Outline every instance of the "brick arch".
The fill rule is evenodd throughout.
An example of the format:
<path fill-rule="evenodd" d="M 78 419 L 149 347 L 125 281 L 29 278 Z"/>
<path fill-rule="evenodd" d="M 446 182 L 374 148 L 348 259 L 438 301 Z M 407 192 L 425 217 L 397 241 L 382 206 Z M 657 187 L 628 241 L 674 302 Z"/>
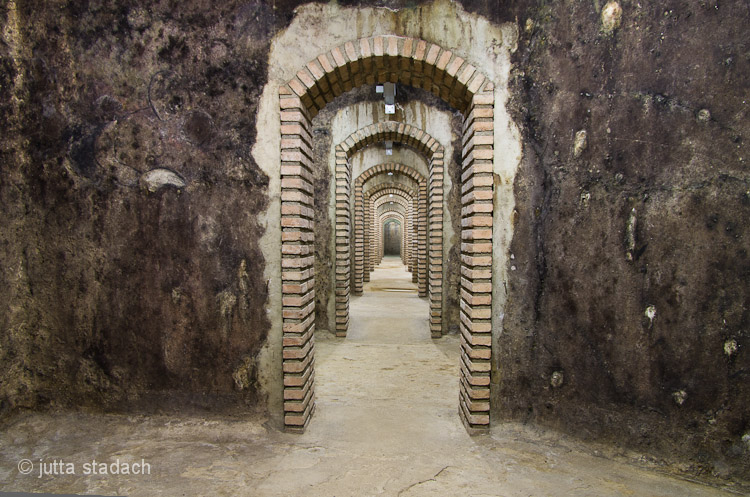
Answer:
<path fill-rule="evenodd" d="M 414 181 L 420 189 L 426 192 L 426 178 L 415 169 L 404 164 L 390 162 L 376 165 L 367 169 L 356 178 L 354 182 L 355 209 L 354 218 L 354 269 L 352 283 L 354 295 L 358 295 L 362 293 L 364 282 L 369 281 L 369 275 L 372 268 L 369 264 L 370 247 L 369 242 L 369 231 L 365 229 L 365 221 L 369 205 L 365 206 L 363 199 L 363 193 L 364 185 L 371 179 L 390 172 L 402 174 Z M 409 230 L 408 235 L 407 257 L 405 263 L 414 283 L 418 283 L 418 272 L 413 255 L 417 254 L 417 247 L 411 245 L 417 243 L 417 236 Z M 426 203 L 426 193 L 421 201 Z M 425 203 L 424 212 L 428 212 Z M 415 208 L 414 215 L 418 212 Z"/>
<path fill-rule="evenodd" d="M 410 243 L 414 240 L 410 232 L 413 227 L 413 198 L 403 191 L 401 195 L 394 193 L 388 193 L 387 189 L 370 198 L 374 213 L 382 217 L 383 213 L 391 211 L 398 212 L 403 216 L 402 231 L 402 244 L 401 260 L 408 268 L 411 264 L 411 248 Z M 382 256 L 382 252 L 375 236 L 376 240 L 373 245 L 378 249 L 370 252 L 376 254 L 373 262 L 373 267 L 378 264 Z M 376 233 L 383 228 L 381 225 L 376 223 L 375 229 Z"/>
<path fill-rule="evenodd" d="M 383 205 L 388 203 L 392 203 L 400 205 L 404 210 L 404 212 L 407 212 L 410 206 L 411 198 L 403 196 L 398 196 L 390 197 L 385 195 L 380 197 L 377 201 L 373 201 L 374 209 L 379 209 Z"/>
<path fill-rule="evenodd" d="M 378 175 L 385 174 L 390 172 L 403 174 L 418 183 L 425 181 L 425 177 L 413 167 L 400 163 L 390 162 L 375 165 L 362 172 L 355 180 L 355 186 L 359 185 L 363 186 L 366 182 Z"/>
<path fill-rule="evenodd" d="M 489 398 L 491 343 L 493 169 L 494 149 L 494 85 L 478 69 L 451 50 L 421 39 L 386 35 L 349 41 L 322 54 L 302 67 L 293 78 L 279 88 L 280 121 L 281 239 L 281 273 L 282 359 L 285 428 L 294 431 L 303 431 L 314 409 L 313 368 L 314 320 L 314 246 L 311 119 L 329 102 L 345 91 L 366 84 L 387 81 L 423 88 L 437 95 L 463 113 L 461 181 L 462 208 L 461 253 L 461 383 L 459 412 L 468 429 L 486 429 L 489 425 Z M 351 175 L 345 150 L 336 148 L 336 205 L 346 205 L 348 209 L 335 219 L 337 243 L 340 235 L 348 241 L 336 246 L 336 260 L 341 261 L 342 295 L 349 293 L 350 253 L 349 238 L 351 220 L 349 210 Z M 430 202 L 429 215 L 433 227 L 433 215 L 442 217 L 442 192 L 443 158 L 440 152 L 439 165 L 433 160 L 427 193 L 441 201 Z M 442 242 L 433 244 L 430 235 L 429 268 L 442 271 Z M 337 323 L 348 324 L 348 303 L 346 299 L 346 308 L 336 311 Z M 436 293 L 443 290 L 430 279 L 430 290 Z M 339 191 L 339 180 L 349 185 Z"/>
<path fill-rule="evenodd" d="M 403 196 L 398 196 L 390 197 L 385 195 L 374 201 L 373 200 L 373 205 L 376 210 L 381 208 L 385 204 L 393 203 L 398 205 L 403 208 L 403 213 L 408 213 L 411 201 L 411 198 Z"/>
<path fill-rule="evenodd" d="M 435 154 L 443 151 L 444 147 L 433 137 L 418 127 L 398 121 L 384 121 L 369 125 L 354 132 L 340 144 L 340 150 L 349 158 L 364 148 L 386 141 L 393 141 L 413 149 L 429 159 Z"/>
<path fill-rule="evenodd" d="M 412 168 L 403 165 L 390 163 L 385 165 L 379 165 L 366 171 L 356 179 L 361 180 L 368 171 L 372 171 L 361 181 L 355 181 L 355 270 L 353 276 L 354 294 L 361 293 L 363 282 L 369 281 L 369 275 L 375 266 L 371 258 L 372 246 L 370 242 L 371 207 L 369 203 L 365 203 L 363 191 L 366 181 L 392 170 L 399 169 L 411 179 L 417 181 L 417 190 L 411 195 L 412 201 L 413 219 L 410 219 L 410 223 L 408 235 L 409 240 L 408 255 L 406 264 L 408 271 L 412 273 L 412 281 L 417 284 L 419 271 L 416 265 L 419 248 L 417 233 L 411 231 L 417 229 L 417 218 L 420 202 L 425 205 L 421 206 L 426 213 L 426 183 L 423 176 Z M 426 296 L 426 287 L 423 282 L 423 289 L 421 296 Z M 424 283 L 425 272 L 423 271 L 422 278 Z M 422 263 L 426 256 L 422 253 Z"/>
<path fill-rule="evenodd" d="M 425 89 L 439 97 L 461 112 L 471 105 L 473 96 L 481 90 L 493 85 L 478 69 L 457 54 L 436 44 L 415 38 L 390 35 L 363 38 L 344 43 L 308 62 L 283 88 L 284 94 L 297 96 L 311 118 L 335 98 L 345 92 L 362 85 L 388 81 Z"/>
<path fill-rule="evenodd" d="M 376 237 L 377 233 L 374 205 L 378 200 L 391 194 L 403 197 L 410 205 L 410 210 L 406 228 L 407 232 L 407 259 L 405 263 L 412 274 L 412 281 L 418 285 L 418 295 L 423 297 L 427 295 L 426 284 L 425 246 L 426 220 L 423 213 L 427 210 L 419 207 L 425 204 L 423 195 L 421 205 L 419 198 L 419 190 L 414 190 L 406 185 L 396 182 L 388 182 L 375 187 L 364 194 L 362 202 L 365 214 L 363 217 L 362 228 L 363 237 L 354 239 L 363 239 L 366 254 L 363 262 L 364 272 L 362 280 L 355 280 L 355 289 L 362 288 L 363 282 L 369 281 L 369 275 L 374 269 L 378 262 Z"/>
<path fill-rule="evenodd" d="M 388 220 L 395 220 L 401 224 L 401 259 L 402 263 L 406 264 L 404 253 L 406 246 L 405 228 L 406 222 L 406 218 L 404 214 L 397 210 L 396 210 L 394 206 L 389 206 L 388 209 L 394 209 L 392 210 L 387 210 L 380 215 L 377 226 L 379 235 L 377 245 L 378 249 L 377 256 L 377 263 L 379 264 L 384 256 L 384 246 L 385 240 L 383 235 L 385 224 Z"/>
<path fill-rule="evenodd" d="M 355 131 L 335 147 L 336 165 L 336 208 L 337 252 L 342 254 L 341 260 L 350 260 L 344 254 L 352 255 L 347 251 L 350 241 L 350 200 L 351 168 L 349 159 L 356 153 L 368 147 L 387 140 L 408 146 L 424 156 L 428 163 L 428 177 L 422 182 L 420 190 L 421 202 L 419 207 L 424 209 L 425 226 L 423 250 L 424 254 L 417 259 L 423 263 L 417 269 L 417 280 L 420 297 L 428 297 L 430 302 L 430 313 L 429 322 L 432 335 L 436 337 L 442 336 L 443 230 L 443 205 L 444 147 L 437 139 L 418 127 L 398 121 L 384 121 L 366 126 Z M 351 265 L 343 264 L 341 271 L 337 270 L 336 331 L 337 335 L 345 336 L 348 319 L 348 304 L 349 292 L 353 284 L 355 294 L 361 294 L 363 282 L 369 281 L 369 273 L 374 267 L 374 258 L 364 255 L 372 245 L 365 243 L 359 248 L 356 244 L 357 221 L 356 216 L 354 221 L 355 235 L 354 276 L 351 270 Z M 355 180 L 355 217 L 357 208 L 357 185 Z"/>
<path fill-rule="evenodd" d="M 369 275 L 372 268 L 369 264 L 370 247 L 369 243 L 369 232 L 365 228 L 365 222 L 367 206 L 364 205 L 363 196 L 363 190 L 366 183 L 371 179 L 390 172 L 404 175 L 412 180 L 426 192 L 426 179 L 421 173 L 412 167 L 400 163 L 391 162 L 376 165 L 367 169 L 354 180 L 354 205 L 355 209 L 354 218 L 354 270 L 352 276 L 352 286 L 354 295 L 360 295 L 363 290 L 363 283 L 369 281 Z M 413 247 L 411 243 L 416 243 L 417 238 L 409 229 L 408 234 L 405 262 L 407 269 L 412 275 L 412 281 L 418 284 L 418 272 L 413 255 L 417 253 L 417 247 Z M 421 200 L 426 203 L 426 197 Z M 427 209 L 425 204 L 425 213 Z"/>

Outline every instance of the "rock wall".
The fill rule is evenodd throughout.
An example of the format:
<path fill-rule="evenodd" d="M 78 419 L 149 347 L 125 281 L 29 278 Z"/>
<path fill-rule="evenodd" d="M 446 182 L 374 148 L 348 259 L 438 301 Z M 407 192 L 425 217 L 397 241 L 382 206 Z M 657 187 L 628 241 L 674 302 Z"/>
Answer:
<path fill-rule="evenodd" d="M 493 394 L 496 419 L 512 418 L 546 424 L 590 438 L 609 440 L 661 454 L 691 455 L 693 471 L 720 475 L 749 474 L 750 402 L 749 310 L 750 190 L 747 149 L 750 60 L 745 34 L 750 12 L 746 1 L 667 2 L 543 2 L 520 20 L 523 28 L 515 61 L 513 113 L 524 132 L 524 161 L 515 183 L 517 207 L 505 321 L 496 354 L 498 373 Z"/>
<path fill-rule="evenodd" d="M 257 402 L 256 357 L 270 326 L 265 310 L 267 288 L 258 241 L 264 230 L 257 215 L 267 207 L 267 177 L 256 165 L 250 153 L 254 138 L 257 101 L 266 79 L 268 40 L 292 16 L 263 3 L 224 2 L 220 7 L 201 1 L 120 4 L 116 2 L 10 2 L 0 9 L 4 41 L 0 55 L 3 121 L 9 125 L 0 141 L 3 169 L 0 199 L 4 216 L 1 234 L 0 333 L 0 404 L 2 410 L 76 405 L 103 407 L 168 405 L 173 398 L 181 405 L 237 406 Z"/>

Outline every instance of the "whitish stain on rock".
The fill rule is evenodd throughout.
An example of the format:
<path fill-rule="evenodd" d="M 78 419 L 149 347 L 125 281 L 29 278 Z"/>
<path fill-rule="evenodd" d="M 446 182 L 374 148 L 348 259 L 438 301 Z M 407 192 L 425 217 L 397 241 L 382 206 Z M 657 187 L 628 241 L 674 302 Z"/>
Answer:
<path fill-rule="evenodd" d="M 236 368 L 232 375 L 235 385 L 238 390 L 246 390 L 251 384 L 254 367 L 254 363 L 250 357 L 245 357 L 242 364 Z"/>
<path fill-rule="evenodd" d="M 618 2 L 611 1 L 606 4 L 601 13 L 601 18 L 604 32 L 611 33 L 621 25 L 622 9 Z"/>
<path fill-rule="evenodd" d="M 655 306 L 651 305 L 646 308 L 645 312 L 645 316 L 649 319 L 649 327 L 653 326 L 653 321 L 656 315 L 656 310 Z"/>
<path fill-rule="evenodd" d="M 553 372 L 550 379 L 550 383 L 553 388 L 558 388 L 563 385 L 564 381 L 564 373 L 561 371 L 557 371 Z"/>
<path fill-rule="evenodd" d="M 637 212 L 635 208 L 632 208 L 630 212 L 626 226 L 625 244 L 626 248 L 626 261 L 632 261 L 634 257 L 635 247 L 635 238 L 637 222 Z"/>
<path fill-rule="evenodd" d="M 221 292 L 217 295 L 217 300 L 222 318 L 223 324 L 222 334 L 225 339 L 228 337 L 231 328 L 234 311 L 237 304 L 237 296 L 228 289 Z"/>
<path fill-rule="evenodd" d="M 167 186 L 173 186 L 177 188 L 184 188 L 186 184 L 185 180 L 179 175 L 171 170 L 159 168 L 149 171 L 141 176 L 141 182 L 142 186 L 151 192 L 155 192 L 161 188 Z"/>
<path fill-rule="evenodd" d="M 575 134 L 573 154 L 575 158 L 580 157 L 583 152 L 587 147 L 587 130 L 580 130 Z"/>

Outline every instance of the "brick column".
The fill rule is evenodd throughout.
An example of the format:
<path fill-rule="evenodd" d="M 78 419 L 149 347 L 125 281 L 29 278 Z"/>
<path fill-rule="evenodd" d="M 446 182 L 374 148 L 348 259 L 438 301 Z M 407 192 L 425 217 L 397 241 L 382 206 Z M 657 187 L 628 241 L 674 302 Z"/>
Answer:
<path fill-rule="evenodd" d="M 363 291 L 363 283 L 365 251 L 365 218 L 363 192 L 363 186 L 358 180 L 355 184 L 355 215 L 354 219 L 355 233 L 355 252 L 354 275 L 354 286 L 353 291 L 354 295 L 362 295 Z"/>
<path fill-rule="evenodd" d="M 432 338 L 442 337 L 442 300 L 443 248 L 442 244 L 443 222 L 443 192 L 444 170 L 444 154 L 442 149 L 432 155 L 430 164 L 429 189 L 429 265 L 429 276 L 430 326 Z"/>
<path fill-rule="evenodd" d="M 351 272 L 351 242 L 350 238 L 351 230 L 350 199 L 351 171 L 346 154 L 343 150 L 337 148 L 336 153 L 335 175 L 336 187 L 336 202 L 335 247 L 336 251 L 335 270 L 336 279 L 335 286 L 336 336 L 342 337 L 346 336 L 349 318 L 349 297 Z"/>
<path fill-rule="evenodd" d="M 363 199 L 364 207 L 364 238 L 365 254 L 363 263 L 363 282 L 370 282 L 370 272 L 372 252 L 372 215 L 373 217 L 370 196 L 368 195 Z"/>
<path fill-rule="evenodd" d="M 406 238 L 406 222 L 408 214 L 408 210 L 404 216 L 404 218 L 400 226 L 401 236 L 401 242 L 400 247 L 402 264 L 407 267 L 408 262 L 406 252 L 407 245 Z"/>
<path fill-rule="evenodd" d="M 376 210 L 372 204 L 372 199 L 369 200 L 370 206 L 370 256 L 368 260 L 368 265 L 367 269 L 368 279 L 369 281 L 369 274 L 373 271 L 376 264 L 377 254 L 377 243 L 376 239 L 377 227 L 377 214 Z"/>
<path fill-rule="evenodd" d="M 426 258 L 427 252 L 427 210 L 428 206 L 427 187 L 426 182 L 419 185 L 418 218 L 417 222 L 418 238 L 418 296 L 423 297 L 427 296 L 427 262 Z"/>
<path fill-rule="evenodd" d="M 284 420 L 287 430 L 302 431 L 307 424 L 314 408 L 313 384 L 314 380 L 313 352 L 314 346 L 314 257 L 312 159 L 309 113 L 298 97 L 294 96 L 289 88 L 282 87 L 280 91 L 281 126 L 281 184 L 282 320 L 283 340 L 282 347 L 284 398 Z"/>
<path fill-rule="evenodd" d="M 490 366 L 492 337 L 491 332 L 493 179 L 493 158 L 494 128 L 493 124 L 494 98 L 492 87 L 488 82 L 483 91 L 475 95 L 464 119 L 462 183 L 461 278 L 460 303 L 461 355 L 460 414 L 469 431 L 484 430 L 489 428 Z"/>
<path fill-rule="evenodd" d="M 412 282 L 417 284 L 418 280 L 419 266 L 418 260 L 419 248 L 418 243 L 419 239 L 418 228 L 419 202 L 421 187 L 421 183 L 418 187 L 417 194 L 412 200 L 412 214 L 411 237 L 411 260 Z"/>
<path fill-rule="evenodd" d="M 413 213 L 413 198 L 411 203 L 409 201 L 407 208 L 407 216 L 405 224 L 402 228 L 404 243 L 403 253 L 405 257 L 405 264 L 409 272 L 412 272 L 412 228 L 414 211 Z"/>
<path fill-rule="evenodd" d="M 383 255 L 383 230 L 382 221 L 378 215 L 376 226 L 376 240 L 377 254 L 375 267 L 381 263 Z"/>

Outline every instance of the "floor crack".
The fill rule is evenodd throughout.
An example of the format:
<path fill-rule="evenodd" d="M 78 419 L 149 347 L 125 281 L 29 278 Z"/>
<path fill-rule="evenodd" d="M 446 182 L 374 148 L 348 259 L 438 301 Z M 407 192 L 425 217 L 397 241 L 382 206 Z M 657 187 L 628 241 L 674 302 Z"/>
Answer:
<path fill-rule="evenodd" d="M 398 492 L 399 497 L 405 492 L 406 492 L 412 488 L 417 486 L 431 481 L 435 481 L 440 474 L 451 466 L 447 465 L 439 471 L 431 478 L 416 482 L 403 489 Z"/>

